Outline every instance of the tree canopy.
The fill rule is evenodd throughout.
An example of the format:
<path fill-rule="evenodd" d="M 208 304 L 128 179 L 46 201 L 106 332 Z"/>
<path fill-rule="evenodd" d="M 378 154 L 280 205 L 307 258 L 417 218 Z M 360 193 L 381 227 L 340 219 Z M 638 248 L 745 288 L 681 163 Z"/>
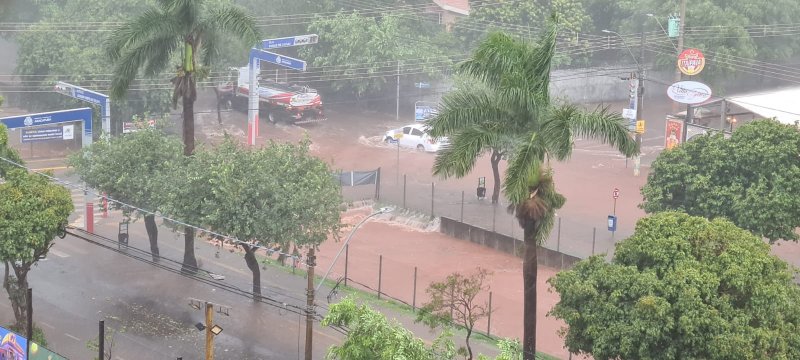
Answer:
<path fill-rule="evenodd" d="M 573 269 L 559 273 L 549 281 L 561 298 L 550 314 L 566 322 L 563 332 L 567 348 L 572 352 L 582 352 L 599 359 L 800 359 L 800 288 L 793 281 L 793 272 L 785 262 L 770 254 L 770 247 L 759 238 L 723 219 L 709 220 L 680 213 L 665 212 L 639 220 L 634 234 L 617 245 L 612 261 L 608 264 L 600 255 L 578 262 Z"/>
<path fill-rule="evenodd" d="M 671 150 L 662 152 L 653 163 L 647 183 L 641 190 L 645 201 L 639 206 L 649 213 L 674 210 L 708 218 L 725 217 L 741 227 L 771 240 L 800 240 L 796 230 L 800 225 L 800 133 L 795 126 L 781 124 L 774 120 L 759 120 L 739 127 L 728 140 L 721 135 L 707 135 L 695 137 L 690 141 Z"/>

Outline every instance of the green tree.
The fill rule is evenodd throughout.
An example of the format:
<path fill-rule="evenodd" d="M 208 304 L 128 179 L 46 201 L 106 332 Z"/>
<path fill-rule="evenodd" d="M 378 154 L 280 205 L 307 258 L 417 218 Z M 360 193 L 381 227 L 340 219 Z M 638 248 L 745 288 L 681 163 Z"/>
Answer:
<path fill-rule="evenodd" d="M 95 90 L 104 93 L 108 93 L 109 75 L 113 68 L 111 62 L 103 55 L 102 38 L 103 32 L 98 32 L 96 26 L 90 26 L 83 30 L 60 30 L 64 25 L 64 19 L 80 19 L 85 22 L 93 22 L 122 21 L 127 20 L 127 14 L 143 11 L 148 2 L 133 0 L 123 0 L 111 2 L 99 0 L 72 0 L 74 1 L 41 2 L 41 19 L 14 39 L 19 46 L 17 65 L 15 71 L 20 77 L 24 90 L 45 91 L 19 94 L 19 103 L 30 111 L 50 111 L 61 108 L 86 106 L 88 103 L 49 91 L 60 80 Z M 135 114 L 141 114 L 147 111 L 159 114 L 167 112 L 169 108 L 169 92 L 150 82 L 137 81 L 133 90 L 124 98 L 114 99 L 111 109 L 112 120 L 129 118 Z M 93 118 L 99 123 L 102 115 L 98 111 Z M 121 123 L 116 122 L 117 132 L 121 130 Z"/>
<path fill-rule="evenodd" d="M 728 140 L 719 135 L 707 135 L 695 138 L 679 147 L 661 153 L 652 165 L 647 183 L 641 190 L 645 201 L 639 206 L 649 213 L 674 210 L 708 218 L 725 217 L 739 226 L 771 241 L 800 239 L 795 231 L 800 225 L 800 133 L 795 126 L 781 124 L 774 120 L 759 120 L 739 127 Z"/>
<path fill-rule="evenodd" d="M 218 44 L 225 39 L 222 34 L 230 34 L 250 44 L 255 44 L 260 38 L 253 18 L 242 9 L 225 2 L 212 4 L 202 0 L 159 0 L 159 7 L 152 7 L 113 32 L 107 43 L 107 54 L 114 63 L 113 79 L 111 83 L 111 97 L 122 98 L 141 69 L 146 76 L 154 76 L 165 70 L 172 56 L 180 56 L 180 62 L 175 68 L 177 74 L 171 80 L 173 87 L 172 102 L 175 107 L 178 100 L 182 99 L 184 155 L 189 156 L 195 151 L 194 104 L 197 97 L 197 83 L 208 74 L 208 68 L 218 54 Z M 196 269 L 197 263 L 195 257 L 188 258 L 188 254 L 193 254 L 194 240 L 194 228 L 185 227 L 185 240 L 184 270 Z"/>
<path fill-rule="evenodd" d="M 346 298 L 340 302 L 332 305 L 328 313 L 322 321 L 323 326 L 343 327 L 348 329 L 347 335 L 342 345 L 333 345 L 328 350 L 327 359 L 336 360 L 392 360 L 396 359 L 419 360 L 447 360 L 456 358 L 455 348 L 449 332 L 442 333 L 430 347 L 426 346 L 423 340 L 414 337 L 412 333 L 395 321 L 388 320 L 385 316 L 363 304 L 357 304 L 352 298 Z"/>
<path fill-rule="evenodd" d="M 3 285 L 8 294 L 16 323 L 14 328 L 25 334 L 28 328 L 27 317 L 27 303 L 28 275 L 33 265 L 46 256 L 56 236 L 63 237 L 68 218 L 73 209 L 70 192 L 61 186 L 50 183 L 45 177 L 37 174 L 30 174 L 20 168 L 12 169 L 7 168 L 0 178 L 0 258 L 5 266 Z M 4 141 L 7 137 L 5 126 L 0 126 L 0 152 L 9 152 Z"/>
<path fill-rule="evenodd" d="M 550 74 L 557 33 L 555 24 L 549 29 L 536 46 L 502 33 L 494 33 L 481 43 L 470 59 L 458 66 L 458 72 L 482 82 L 482 86 L 455 90 L 445 95 L 438 115 L 429 122 L 430 132 L 433 136 L 450 136 L 452 145 L 438 154 L 433 168 L 434 174 L 445 177 L 460 176 L 470 173 L 477 159 L 486 148 L 504 138 L 514 139 L 514 150 L 509 155 L 509 165 L 505 173 L 504 192 L 510 203 L 509 210 L 515 212 L 524 233 L 525 248 L 523 257 L 524 321 L 524 340 L 525 359 L 533 359 L 535 352 L 537 253 L 537 247 L 546 240 L 553 226 L 554 212 L 564 204 L 565 200 L 555 189 L 548 163 L 550 158 L 560 161 L 571 156 L 575 136 L 596 138 L 630 156 L 638 152 L 636 144 L 628 134 L 622 118 L 617 114 L 609 113 L 604 109 L 593 112 L 584 112 L 570 104 L 552 104 L 549 94 Z"/>
<path fill-rule="evenodd" d="M 422 321 L 433 328 L 443 325 L 448 326 L 454 324 L 465 327 L 466 333 L 465 339 L 467 358 L 472 360 L 474 355 L 470 343 L 470 339 L 477 322 L 490 315 L 491 309 L 486 301 L 482 302 L 477 299 L 480 293 L 489 291 L 488 278 L 492 273 L 486 269 L 478 268 L 474 274 L 464 275 L 460 273 L 449 274 L 444 281 L 431 283 L 426 291 L 431 299 L 421 307 L 416 321 Z"/>
<path fill-rule="evenodd" d="M 158 229 L 154 212 L 161 210 L 164 205 L 164 179 L 172 174 L 174 169 L 183 165 L 182 146 L 179 138 L 167 135 L 160 130 L 153 128 L 145 128 L 130 134 L 94 142 L 90 147 L 84 148 L 69 157 L 69 164 L 86 184 L 105 193 L 111 198 L 120 202 L 109 202 L 112 208 L 121 209 L 126 217 L 143 217 L 149 240 L 151 253 L 154 261 L 159 260 Z M 148 212 L 137 210 L 142 208 Z"/>
<path fill-rule="evenodd" d="M 341 196 L 336 182 L 328 165 L 309 153 L 310 142 L 306 141 L 296 144 L 270 142 L 267 146 L 257 149 L 244 148 L 232 139 L 228 138 L 216 148 L 198 151 L 189 164 L 185 174 L 176 177 L 168 198 L 177 214 L 186 215 L 185 221 L 195 221 L 198 225 L 206 226 L 215 232 L 236 238 L 245 252 L 245 261 L 253 276 L 253 292 L 257 298 L 261 294 L 260 269 L 256 254 L 259 247 L 280 247 L 286 253 L 291 246 L 306 247 L 311 251 L 339 229 Z M 172 217 L 181 218 L 166 210 Z"/>
<path fill-rule="evenodd" d="M 785 262 L 770 254 L 770 247 L 759 238 L 723 219 L 709 220 L 680 213 L 669 212 L 658 214 L 639 220 L 634 234 L 617 245 L 613 260 L 609 264 L 599 255 L 579 262 L 573 269 L 558 274 L 549 281 L 561 298 L 550 313 L 568 324 L 563 330 L 567 348 L 572 352 L 582 352 L 599 359 L 800 359 L 800 335 L 796 330 L 800 324 L 800 288 L 793 282 L 793 272 Z"/>
<path fill-rule="evenodd" d="M 300 50 L 303 57 L 309 60 L 314 67 L 325 68 L 319 78 L 323 81 L 331 81 L 332 90 L 345 91 L 359 97 L 368 93 L 381 92 L 389 82 L 393 83 L 399 64 L 402 72 L 422 73 L 429 77 L 440 77 L 443 70 L 451 64 L 444 51 L 447 43 L 420 31 L 420 27 L 427 28 L 427 24 L 409 20 L 408 15 L 394 14 L 379 17 L 363 15 L 356 11 L 350 13 L 340 13 L 332 17 L 317 17 L 309 26 L 309 31 L 320 34 L 320 39 L 318 44 Z"/>
<path fill-rule="evenodd" d="M 8 141 L 8 134 L 6 126 L 0 122 L 0 178 L 4 178 L 8 171 L 9 171 L 17 167 L 16 166 L 2 159 L 6 159 L 13 162 L 18 164 L 22 164 L 23 162 L 17 151 L 10 147 Z"/>

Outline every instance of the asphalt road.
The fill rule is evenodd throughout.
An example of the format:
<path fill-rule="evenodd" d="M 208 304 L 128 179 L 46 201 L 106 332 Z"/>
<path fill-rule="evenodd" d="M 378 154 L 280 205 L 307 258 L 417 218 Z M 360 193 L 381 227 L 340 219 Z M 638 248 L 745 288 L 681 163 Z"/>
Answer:
<path fill-rule="evenodd" d="M 200 283 L 97 246 L 72 236 L 57 240 L 47 259 L 31 271 L 30 282 L 34 290 L 34 319 L 46 333 L 50 349 L 72 359 L 86 359 L 93 355 L 86 346 L 87 341 L 97 337 L 97 322 L 104 319 L 108 327 L 119 329 L 113 350 L 114 359 L 197 359 L 203 356 L 204 334 L 193 327 L 195 323 L 203 321 L 203 312 L 189 307 L 189 298 L 201 299 L 231 307 L 230 316 L 215 315 L 216 322 L 225 330 L 215 339 L 216 359 L 293 359 L 303 357 L 305 322 L 295 314 L 264 304 L 255 303 L 249 298 L 224 291 L 216 287 Z M 228 254 L 215 264 L 216 272 L 225 274 L 224 284 L 249 285 L 249 270 L 245 275 L 230 264 L 239 254 Z M 314 359 L 322 359 L 328 346 L 341 340 L 341 335 L 317 324 L 314 343 Z M 183 250 L 169 243 L 168 236 L 163 236 L 162 256 L 172 257 Z M 198 243 L 198 251 L 205 265 L 210 265 L 209 252 L 214 252 L 214 247 Z M 98 224 L 97 233 L 115 231 L 116 219 L 108 219 Z M 7 308 L 2 314 L 4 323 L 11 323 L 8 301 L 4 296 L 0 305 Z M 265 287 L 273 277 L 292 279 L 290 274 L 264 273 Z M 273 292 L 286 293 L 290 290 L 275 286 Z M 147 242 L 142 239 L 131 242 L 134 247 Z M 132 228 L 134 238 L 139 237 L 135 224 Z M 293 277 L 294 282 L 300 284 L 303 278 Z"/>

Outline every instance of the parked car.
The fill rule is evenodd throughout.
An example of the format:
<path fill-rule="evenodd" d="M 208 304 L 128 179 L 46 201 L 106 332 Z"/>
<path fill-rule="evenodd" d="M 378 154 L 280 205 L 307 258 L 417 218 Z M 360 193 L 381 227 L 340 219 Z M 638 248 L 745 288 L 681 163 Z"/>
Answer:
<path fill-rule="evenodd" d="M 425 124 L 411 124 L 403 127 L 387 131 L 384 137 L 385 143 L 395 143 L 399 142 L 399 146 L 427 152 L 436 152 L 440 150 L 449 143 L 446 137 L 436 139 L 430 136 L 425 130 Z"/>

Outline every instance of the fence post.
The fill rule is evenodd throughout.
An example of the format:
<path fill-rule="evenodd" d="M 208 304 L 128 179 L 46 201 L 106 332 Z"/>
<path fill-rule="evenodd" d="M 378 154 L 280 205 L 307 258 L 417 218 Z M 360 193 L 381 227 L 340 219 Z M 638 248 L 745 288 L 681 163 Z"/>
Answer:
<path fill-rule="evenodd" d="M 491 291 L 489 292 L 488 309 L 489 309 L 487 323 L 487 335 L 491 335 L 490 331 L 491 327 L 491 323 L 492 305 L 492 293 Z"/>
<path fill-rule="evenodd" d="M 379 255 L 379 270 L 378 289 L 377 294 L 379 300 L 381 296 L 381 291 L 382 271 L 382 255 Z"/>
<path fill-rule="evenodd" d="M 345 288 L 347 286 L 348 276 L 348 262 L 349 248 L 349 244 L 346 244 L 345 247 L 345 260 L 344 279 L 344 284 Z"/>
<path fill-rule="evenodd" d="M 465 194 L 463 190 L 462 189 L 461 196 L 461 201 L 460 218 L 460 222 L 462 222 L 463 224 L 464 210 L 464 198 Z"/>
<path fill-rule="evenodd" d="M 595 254 L 595 250 L 596 234 L 596 227 L 594 227 L 593 230 L 592 247 L 592 253 L 590 254 L 594 255 Z"/>
<path fill-rule="evenodd" d="M 434 212 L 434 206 L 435 188 L 435 184 L 433 181 L 431 184 L 431 216 L 432 218 L 435 217 Z"/>
<path fill-rule="evenodd" d="M 376 171 L 376 180 L 375 197 L 376 201 L 380 201 L 380 189 L 381 173 L 381 169 L 379 166 Z"/>
<path fill-rule="evenodd" d="M 452 285 L 451 287 L 450 296 L 451 302 L 450 317 L 452 323 L 456 323 L 455 322 L 453 318 L 454 309 L 455 305 L 453 304 L 454 302 L 452 301 L 454 298 L 454 291 L 455 285 Z"/>
<path fill-rule="evenodd" d="M 560 252 L 560 247 L 561 229 L 561 225 L 562 219 L 560 216 L 558 219 L 557 239 L 557 252 Z"/>
<path fill-rule="evenodd" d="M 404 209 L 407 208 L 406 205 L 406 192 L 407 176 L 405 173 L 403 176 L 403 207 Z"/>
<path fill-rule="evenodd" d="M 416 302 L 416 298 L 417 280 L 417 268 L 415 265 L 414 270 L 413 284 L 412 301 L 412 309 L 416 310 L 416 305 L 415 307 Z"/>

